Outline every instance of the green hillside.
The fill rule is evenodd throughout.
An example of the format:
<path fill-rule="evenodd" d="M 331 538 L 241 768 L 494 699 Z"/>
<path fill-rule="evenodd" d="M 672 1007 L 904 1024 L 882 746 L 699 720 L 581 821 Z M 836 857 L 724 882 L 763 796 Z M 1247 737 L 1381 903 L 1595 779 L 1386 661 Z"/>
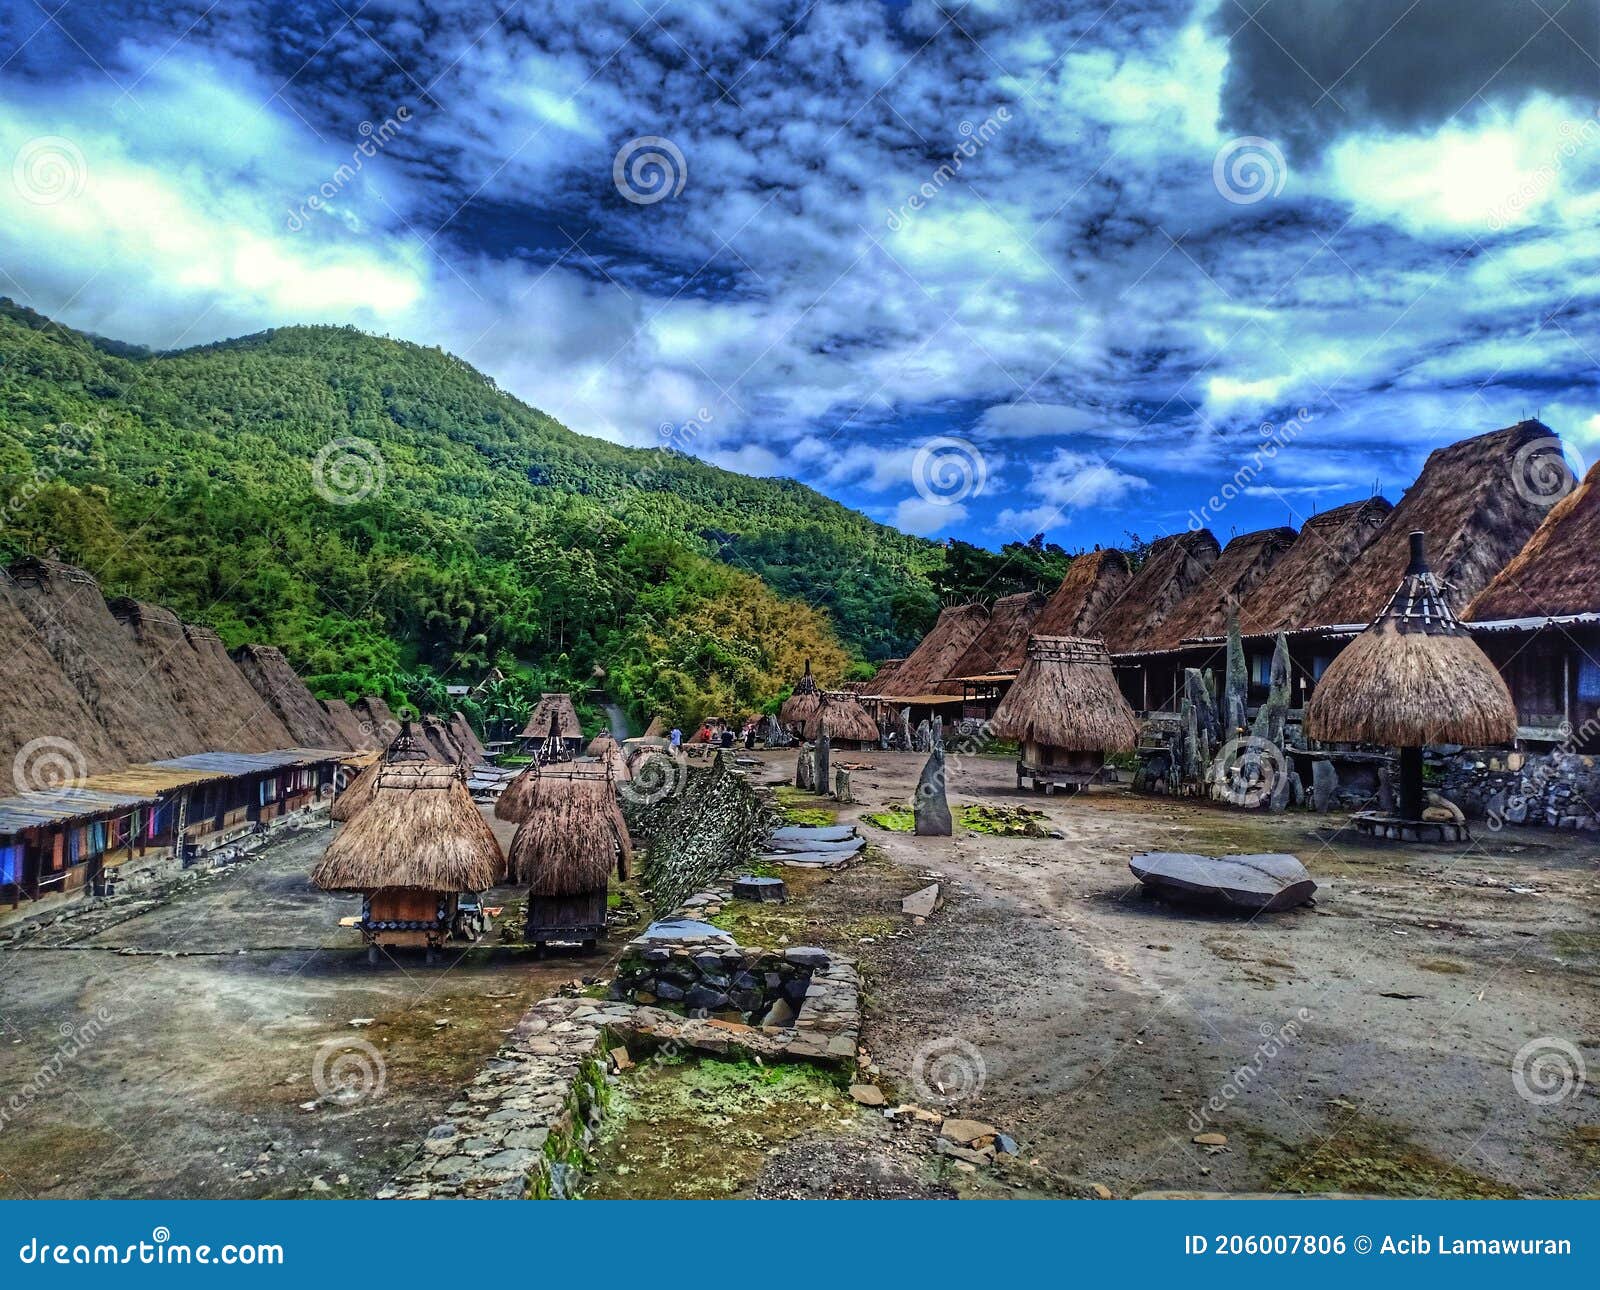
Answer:
<path fill-rule="evenodd" d="M 530 685 L 589 686 L 599 666 L 611 693 L 639 715 L 661 710 L 682 719 L 753 705 L 790 680 L 809 656 L 826 679 L 861 661 L 905 653 L 928 627 L 941 599 L 1058 578 L 1064 562 L 1028 549 L 990 586 L 994 556 L 968 547 L 953 571 L 944 547 L 888 529 L 794 481 L 753 479 L 715 468 L 673 450 L 632 450 L 579 435 L 499 390 L 490 379 L 445 352 L 342 328 L 296 327 L 161 355 L 71 331 L 9 301 L 0 301 L 0 484 L 6 509 L 0 556 L 51 549 L 98 572 L 107 592 L 155 600 L 217 628 L 228 642 L 279 642 L 324 696 L 409 698 L 441 679 L 473 680 L 494 664 Z"/>

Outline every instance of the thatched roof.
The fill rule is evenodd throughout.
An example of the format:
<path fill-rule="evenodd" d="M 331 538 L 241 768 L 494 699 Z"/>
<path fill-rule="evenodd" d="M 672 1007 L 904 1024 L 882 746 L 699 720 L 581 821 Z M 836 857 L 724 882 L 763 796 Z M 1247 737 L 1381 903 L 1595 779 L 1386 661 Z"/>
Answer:
<path fill-rule="evenodd" d="M 330 819 L 340 823 L 347 822 L 370 801 L 380 772 L 385 764 L 381 757 L 372 762 L 346 783 L 342 790 L 338 792 L 329 808 Z"/>
<path fill-rule="evenodd" d="M 464 714 L 460 710 L 452 711 L 448 725 L 454 745 L 470 766 L 482 763 L 486 760 L 486 750 L 477 734 Z"/>
<path fill-rule="evenodd" d="M 669 728 L 661 715 L 657 714 L 653 717 L 640 737 L 656 737 L 665 736 L 668 732 Z"/>
<path fill-rule="evenodd" d="M 1127 554 L 1117 549 L 1104 549 L 1075 556 L 1063 580 L 1033 624 L 1031 633 L 1043 636 L 1091 636 L 1097 631 L 1099 619 L 1111 605 L 1115 604 L 1133 576 Z"/>
<path fill-rule="evenodd" d="M 1021 667 L 1025 657 L 1028 638 L 1036 621 L 1050 599 L 1041 592 L 1015 594 L 997 599 L 991 607 L 988 621 L 983 630 L 952 665 L 948 679 L 957 680 L 1001 674 L 1015 674 Z"/>
<path fill-rule="evenodd" d="M 377 696 L 366 696 L 352 705 L 352 710 L 374 747 L 385 748 L 397 737 L 403 725 L 382 698 Z"/>
<path fill-rule="evenodd" d="M 547 739 L 550 735 L 554 719 L 560 739 L 582 739 L 582 728 L 570 694 L 564 693 L 544 693 L 534 708 L 520 737 L 524 739 Z"/>
<path fill-rule="evenodd" d="M 110 611 L 94 578 L 83 570 L 48 559 L 27 556 L 11 566 L 14 597 L 42 643 L 127 762 L 150 762 L 205 751 L 203 738 L 183 712 L 165 676 L 152 668 Z M 300 740 L 306 746 L 319 746 L 314 740 Z M 178 645 L 186 645 L 179 630 Z"/>
<path fill-rule="evenodd" d="M 420 723 L 413 723 L 413 728 L 419 730 L 428 747 L 439 759 L 453 764 L 462 760 L 460 750 L 456 747 L 454 738 L 447 724 L 437 716 L 431 714 L 421 718 Z"/>
<path fill-rule="evenodd" d="M 509 852 L 511 878 L 517 885 L 526 885 L 533 896 L 569 896 L 606 888 L 614 865 L 625 878 L 631 857 L 631 843 L 608 780 L 573 780 L 566 792 L 527 816 L 515 834 Z"/>
<path fill-rule="evenodd" d="M 1118 687 L 1104 642 L 1091 638 L 1034 636 L 1029 642 L 1026 660 L 1018 676 L 996 709 L 991 725 L 1000 737 L 1072 751 L 1124 752 L 1135 748 L 1140 726 Z"/>
<path fill-rule="evenodd" d="M 1101 614 L 1095 630 L 1113 654 L 1140 652 L 1176 607 L 1202 583 L 1221 553 L 1218 541 L 1208 529 L 1171 534 L 1152 543 L 1146 559 L 1115 601 Z"/>
<path fill-rule="evenodd" d="M 320 889 L 334 891 L 372 891 L 388 888 L 409 888 L 440 892 L 482 891 L 502 883 L 506 870 L 505 861 L 492 829 L 477 808 L 455 768 L 431 762 L 382 761 L 369 802 L 340 829 L 314 868 L 310 879 Z"/>
<path fill-rule="evenodd" d="M 344 741 L 326 711 L 276 647 L 247 644 L 235 654 L 239 667 L 250 684 L 288 730 L 296 744 L 313 747 L 344 747 Z"/>
<path fill-rule="evenodd" d="M 340 737 L 343 745 L 353 750 L 379 748 L 380 744 L 363 725 L 347 702 L 336 699 L 327 699 L 320 702 Z"/>
<path fill-rule="evenodd" d="M 811 660 L 807 658 L 805 671 L 789 693 L 789 697 L 778 706 L 778 721 L 791 730 L 804 730 L 807 724 L 816 719 L 817 709 L 821 702 L 821 692 L 817 687 L 817 678 L 811 675 Z"/>
<path fill-rule="evenodd" d="M 879 730 L 876 722 L 853 694 L 842 692 L 827 692 L 811 697 L 811 706 L 806 716 L 795 723 L 794 727 L 803 739 L 814 740 L 825 734 L 832 740 L 870 742 L 879 739 Z"/>
<path fill-rule="evenodd" d="M 621 749 L 609 729 L 602 729 L 587 745 L 586 752 L 588 756 L 604 759 L 612 749 Z"/>
<path fill-rule="evenodd" d="M 195 731 L 195 741 L 187 753 L 214 751 L 265 752 L 295 746 L 295 741 L 251 688 L 218 642 L 216 654 L 199 655 L 179 618 L 169 609 L 121 596 L 108 602 L 108 608 L 129 635 L 129 643 L 151 676 L 156 678 L 175 702 L 177 715 Z M 225 686 L 231 679 L 248 697 L 230 708 L 218 689 L 219 673 Z"/>
<path fill-rule="evenodd" d="M 1547 514 L 1534 490 L 1520 484 L 1519 475 L 1528 469 L 1528 458 L 1540 441 L 1553 439 L 1555 433 L 1538 421 L 1528 421 L 1440 448 L 1430 455 L 1421 474 L 1346 576 L 1333 587 L 1321 604 L 1322 625 L 1369 623 L 1381 610 L 1408 567 L 1410 531 L 1425 528 L 1430 534 L 1434 568 L 1449 607 L 1458 614 L 1525 545 Z"/>
<path fill-rule="evenodd" d="M 192 652 L 197 686 L 210 697 L 216 711 L 224 714 L 227 725 L 236 731 L 235 737 L 243 751 L 273 751 L 297 746 L 293 735 L 254 689 L 229 653 L 219 635 L 211 628 L 194 624 L 184 624 L 183 629 Z M 340 740 L 328 746 L 339 750 L 351 746 Z"/>
<path fill-rule="evenodd" d="M 95 774 L 124 768 L 129 760 L 45 646 L 43 637 L 19 606 L 16 590 L 9 575 L 0 569 L 0 694 L 6 696 L 0 706 L 0 766 L 15 767 L 19 751 L 37 739 L 65 740 L 76 753 L 63 768 L 70 773 Z M 47 787 L 55 784 L 36 780 L 26 764 L 19 768 L 23 786 Z M 49 745 L 36 745 L 36 751 L 43 751 Z"/>
<path fill-rule="evenodd" d="M 1556 504 L 1524 547 L 1473 601 L 1466 615 L 1469 620 L 1482 621 L 1600 612 L 1600 463 L 1596 463 L 1576 489 Z"/>
<path fill-rule="evenodd" d="M 1308 518 L 1294 544 L 1245 598 L 1239 612 L 1241 630 L 1246 634 L 1269 634 L 1328 624 L 1321 607 L 1330 589 L 1343 577 L 1380 530 L 1393 507 L 1384 497 L 1374 497 L 1343 505 Z"/>
<path fill-rule="evenodd" d="M 496 818 L 512 822 L 522 822 L 532 813 L 564 798 L 572 792 L 603 788 L 615 798 L 616 776 L 609 762 L 585 765 L 566 763 L 556 766 L 541 766 L 533 761 L 507 785 L 495 802 Z"/>
<path fill-rule="evenodd" d="M 875 693 L 891 699 L 911 699 L 926 695 L 950 693 L 950 668 L 981 634 L 988 621 L 988 609 L 979 603 L 945 607 L 930 631 L 884 684 L 875 686 Z M 954 697 L 959 698 L 960 687 L 956 685 Z"/>
<path fill-rule="evenodd" d="M 1517 713 L 1509 691 L 1496 669 L 1455 618 L 1443 589 L 1429 566 L 1421 532 L 1409 535 L 1410 562 L 1397 588 L 1377 620 L 1334 659 L 1315 689 L 1306 710 L 1306 734 L 1317 740 L 1364 743 L 1403 748 L 1445 743 L 1479 746 L 1509 742 L 1516 737 Z"/>
<path fill-rule="evenodd" d="M 1293 545 L 1297 536 L 1293 528 L 1279 527 L 1233 537 L 1198 585 L 1141 641 L 1141 650 L 1175 649 L 1184 639 L 1225 635 L 1228 612 L 1237 608 Z"/>

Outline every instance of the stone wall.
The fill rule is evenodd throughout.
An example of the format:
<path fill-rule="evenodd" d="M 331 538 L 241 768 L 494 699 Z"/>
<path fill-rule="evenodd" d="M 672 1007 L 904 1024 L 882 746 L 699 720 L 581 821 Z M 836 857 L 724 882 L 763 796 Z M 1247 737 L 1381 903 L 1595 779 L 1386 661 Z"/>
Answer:
<path fill-rule="evenodd" d="M 1446 748 L 1428 751 L 1427 763 L 1442 795 L 1457 804 L 1468 817 L 1500 822 L 1576 830 L 1600 830 L 1600 757 L 1558 750 L 1542 754 L 1498 750 Z"/>
<path fill-rule="evenodd" d="M 631 832 L 648 847 L 641 872 L 657 914 L 678 908 L 690 894 L 713 883 L 720 876 L 747 863 L 764 846 L 776 822 L 742 772 L 735 769 L 731 756 L 718 754 L 706 768 L 684 766 L 681 787 L 655 801 L 639 802 L 624 792 L 620 795 Z"/>

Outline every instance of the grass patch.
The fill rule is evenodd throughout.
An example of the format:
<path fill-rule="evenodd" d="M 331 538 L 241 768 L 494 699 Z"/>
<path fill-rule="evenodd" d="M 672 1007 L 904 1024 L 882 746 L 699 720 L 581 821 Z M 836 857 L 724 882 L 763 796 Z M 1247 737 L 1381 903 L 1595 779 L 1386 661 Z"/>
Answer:
<path fill-rule="evenodd" d="M 1345 1113 L 1330 1136 L 1298 1155 L 1293 1148 L 1285 1148 L 1291 1155 L 1269 1173 L 1264 1190 L 1315 1193 L 1336 1191 L 1385 1196 L 1454 1199 L 1516 1198 L 1518 1190 L 1435 1157 L 1411 1141 L 1405 1127 L 1373 1120 L 1357 1112 Z"/>
<path fill-rule="evenodd" d="M 785 824 L 797 826 L 821 827 L 837 823 L 837 811 L 818 804 L 825 800 L 802 791 L 791 785 L 779 785 L 774 791 L 777 803 Z"/>
<path fill-rule="evenodd" d="M 864 814 L 861 819 L 874 826 L 891 832 L 910 833 L 914 828 L 914 813 L 910 807 L 891 807 L 882 811 Z"/>
<path fill-rule="evenodd" d="M 755 1182 L 769 1151 L 799 1137 L 837 1128 L 861 1115 L 841 1086 L 842 1076 L 802 1063 L 765 1067 L 742 1061 L 696 1060 L 657 1056 L 622 1077 L 613 1090 L 609 1115 L 591 1152 L 594 1167 L 585 1180 L 584 1193 L 591 1198 L 706 1199 L 739 1195 Z"/>
<path fill-rule="evenodd" d="M 1044 812 L 1030 808 L 971 804 L 960 808 L 958 815 L 961 826 L 974 833 L 1008 837 L 1046 838 L 1050 832 L 1043 822 L 1047 819 Z"/>

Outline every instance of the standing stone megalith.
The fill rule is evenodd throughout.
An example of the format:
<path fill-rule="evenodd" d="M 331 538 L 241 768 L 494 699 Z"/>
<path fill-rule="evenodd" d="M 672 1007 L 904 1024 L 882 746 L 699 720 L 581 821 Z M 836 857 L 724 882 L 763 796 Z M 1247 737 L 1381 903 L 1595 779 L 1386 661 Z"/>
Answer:
<path fill-rule="evenodd" d="M 944 750 L 936 746 L 930 754 L 919 779 L 914 802 L 915 833 L 920 836 L 952 836 L 953 822 L 946 795 L 946 773 Z"/>

